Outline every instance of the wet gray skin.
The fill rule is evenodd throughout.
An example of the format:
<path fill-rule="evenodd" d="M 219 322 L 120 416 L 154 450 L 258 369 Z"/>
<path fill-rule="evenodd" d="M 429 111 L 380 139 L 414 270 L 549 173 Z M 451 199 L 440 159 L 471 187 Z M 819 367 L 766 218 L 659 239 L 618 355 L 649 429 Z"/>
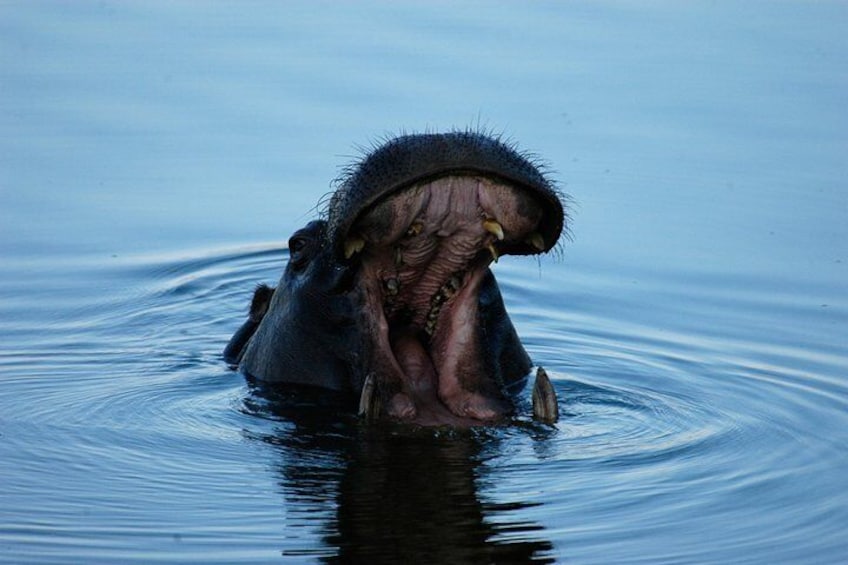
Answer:
<path fill-rule="evenodd" d="M 289 239 L 290 260 L 276 289 L 260 286 L 254 296 L 248 319 L 232 338 L 223 355 L 249 377 L 268 383 L 305 384 L 350 393 L 352 405 L 369 418 L 390 418 L 432 425 L 469 425 L 499 421 L 513 412 L 513 396 L 524 386 L 532 365 L 507 314 L 499 289 L 489 266 L 501 256 L 547 253 L 555 246 L 564 227 L 565 216 L 559 192 L 533 162 L 498 140 L 475 132 L 401 136 L 372 151 L 342 178 L 323 218 L 309 223 Z M 536 417 L 546 421 L 556 420 L 556 399 L 544 371 L 538 371 L 533 398 Z"/>

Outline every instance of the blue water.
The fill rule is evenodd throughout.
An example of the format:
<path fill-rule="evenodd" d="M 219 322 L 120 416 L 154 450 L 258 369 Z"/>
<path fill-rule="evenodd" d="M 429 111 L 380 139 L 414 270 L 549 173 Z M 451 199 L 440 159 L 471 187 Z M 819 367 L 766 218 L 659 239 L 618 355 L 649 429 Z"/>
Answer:
<path fill-rule="evenodd" d="M 328 3 L 5 2 L 0 7 L 0 559 L 8 563 L 543 562 L 600 563 L 840 563 L 848 553 L 848 47 L 848 4 L 791 2 L 602 3 Z M 503 132 L 546 160 L 572 201 L 572 238 L 556 258 L 505 258 L 494 268 L 514 322 L 535 362 L 549 369 L 564 415 L 554 428 L 519 418 L 513 425 L 473 431 L 426 431 L 364 425 L 323 398 L 271 399 L 225 367 L 219 352 L 242 319 L 255 283 L 275 283 L 286 261 L 287 235 L 310 219 L 342 166 L 387 134 L 470 126 Z"/>

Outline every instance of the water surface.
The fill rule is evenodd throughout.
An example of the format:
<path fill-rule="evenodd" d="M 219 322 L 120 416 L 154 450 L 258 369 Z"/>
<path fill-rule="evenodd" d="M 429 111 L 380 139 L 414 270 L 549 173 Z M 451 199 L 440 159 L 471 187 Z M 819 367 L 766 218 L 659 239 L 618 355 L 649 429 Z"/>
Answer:
<path fill-rule="evenodd" d="M 843 3 L 689 3 L 633 7 L 617 4 L 320 4 L 20 3 L 0 6 L 0 561 L 16 563 L 510 562 L 629 562 L 838 563 L 847 555 L 848 493 L 848 221 L 847 10 Z M 341 167 L 386 134 L 470 126 L 502 131 L 547 160 L 562 188 L 572 196 L 572 239 L 557 258 L 505 258 L 494 268 L 514 322 L 535 362 L 549 369 L 560 399 L 561 420 L 551 428 L 520 417 L 512 425 L 471 431 L 364 425 L 326 396 L 285 398 L 252 387 L 223 364 L 220 351 L 243 317 L 255 283 L 275 283 L 287 260 L 287 235 L 313 217 Z"/>

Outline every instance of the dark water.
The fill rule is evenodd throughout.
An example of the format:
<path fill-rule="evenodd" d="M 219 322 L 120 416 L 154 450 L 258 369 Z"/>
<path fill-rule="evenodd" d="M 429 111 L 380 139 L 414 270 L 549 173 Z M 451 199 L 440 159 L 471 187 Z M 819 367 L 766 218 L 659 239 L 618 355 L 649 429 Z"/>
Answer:
<path fill-rule="evenodd" d="M 344 4 L 36 3 L 0 4 L 0 561 L 11 563 L 507 562 L 838 563 L 848 554 L 848 114 L 848 8 L 842 3 L 537 4 Z M 220 350 L 243 317 L 254 284 L 276 281 L 286 261 L 285 239 L 309 218 L 341 166 L 364 145 L 388 133 L 480 124 L 502 130 L 547 159 L 574 200 L 572 238 L 560 258 L 504 259 L 495 267 L 508 307 L 531 356 L 553 376 L 564 418 L 553 428 L 523 418 L 508 426 L 467 432 L 363 425 L 325 396 L 276 399 L 223 366 Z"/>

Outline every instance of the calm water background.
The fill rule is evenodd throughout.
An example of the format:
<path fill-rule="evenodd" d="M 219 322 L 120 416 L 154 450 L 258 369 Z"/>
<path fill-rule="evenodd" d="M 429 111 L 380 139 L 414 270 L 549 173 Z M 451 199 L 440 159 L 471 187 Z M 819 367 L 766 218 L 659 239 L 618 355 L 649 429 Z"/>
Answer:
<path fill-rule="evenodd" d="M 0 14 L 0 561 L 11 563 L 221 563 L 331 561 L 519 562 L 532 560 L 583 563 L 642 562 L 837 563 L 848 554 L 848 4 L 839 2 L 547 3 L 442 4 L 2 2 Z M 287 235 L 310 219 L 341 166 L 386 134 L 470 126 L 502 131 L 547 160 L 573 201 L 573 238 L 560 258 L 502 260 L 496 269 L 508 307 L 531 355 L 553 375 L 564 417 L 553 429 L 528 422 L 474 433 L 365 426 L 333 407 L 264 397 L 223 365 L 219 352 L 243 316 L 254 283 L 276 281 L 286 260 Z"/>

